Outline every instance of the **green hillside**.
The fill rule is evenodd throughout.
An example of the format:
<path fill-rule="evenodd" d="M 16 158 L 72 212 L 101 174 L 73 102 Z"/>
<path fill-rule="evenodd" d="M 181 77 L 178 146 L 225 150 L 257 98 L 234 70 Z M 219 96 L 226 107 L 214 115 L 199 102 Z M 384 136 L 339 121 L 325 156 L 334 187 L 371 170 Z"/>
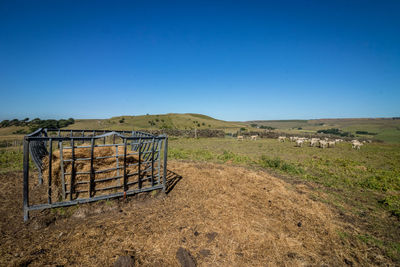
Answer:
<path fill-rule="evenodd" d="M 171 113 L 169 114 L 151 115 L 129 116 L 121 116 L 108 119 L 77 119 L 74 124 L 66 128 L 71 129 L 90 129 L 121 130 L 144 129 L 161 129 L 165 128 L 174 129 L 236 129 L 243 127 L 243 124 L 218 120 L 208 116 L 199 114 L 193 114 L 189 113 L 185 114 L 177 114 Z"/>

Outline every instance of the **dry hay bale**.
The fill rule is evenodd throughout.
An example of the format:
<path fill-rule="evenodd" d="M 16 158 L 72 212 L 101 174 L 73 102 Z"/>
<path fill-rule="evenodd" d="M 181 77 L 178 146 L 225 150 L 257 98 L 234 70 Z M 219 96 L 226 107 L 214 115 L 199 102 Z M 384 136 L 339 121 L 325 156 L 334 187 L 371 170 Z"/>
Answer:
<path fill-rule="evenodd" d="M 119 176 L 123 176 L 124 150 L 124 146 L 118 146 L 118 164 L 119 170 L 116 169 L 94 174 L 95 185 L 94 189 L 98 190 L 113 186 L 121 186 L 121 188 L 111 189 L 96 191 L 95 196 L 121 191 L 123 183 L 123 177 L 116 179 L 105 181 L 97 181 L 101 179 Z M 95 171 L 100 171 L 118 167 L 117 166 L 116 148 L 112 146 L 107 147 L 94 147 L 94 158 L 99 157 L 105 157 L 112 156 L 111 158 L 93 159 L 93 167 Z M 58 201 L 62 200 L 62 182 L 61 177 L 60 150 L 55 150 L 52 154 L 52 190 L 53 201 Z M 90 174 L 76 174 L 74 192 L 73 198 L 82 198 L 89 197 L 89 188 Z M 67 149 L 63 149 L 64 168 L 65 176 L 66 191 L 70 190 L 72 162 L 64 160 L 72 160 L 72 148 Z M 75 161 L 75 172 L 90 172 L 91 168 L 90 163 L 90 159 Z M 91 158 L 91 147 L 86 148 L 74 148 L 74 155 L 75 159 L 80 158 Z M 46 157 L 43 161 L 43 173 L 44 183 L 48 185 L 49 157 Z M 127 165 L 137 163 L 139 160 L 138 155 L 128 155 L 126 158 Z M 138 166 L 127 166 L 126 170 L 128 175 L 138 173 Z M 141 164 L 141 177 L 147 176 L 145 169 L 149 168 L 149 164 Z M 128 177 L 128 183 L 137 181 L 137 175 Z M 137 188 L 137 184 L 129 185 L 127 189 L 133 189 Z M 127 150 L 127 154 L 136 152 Z M 144 181 L 143 186 L 148 185 Z M 69 195 L 65 196 L 68 200 Z"/>

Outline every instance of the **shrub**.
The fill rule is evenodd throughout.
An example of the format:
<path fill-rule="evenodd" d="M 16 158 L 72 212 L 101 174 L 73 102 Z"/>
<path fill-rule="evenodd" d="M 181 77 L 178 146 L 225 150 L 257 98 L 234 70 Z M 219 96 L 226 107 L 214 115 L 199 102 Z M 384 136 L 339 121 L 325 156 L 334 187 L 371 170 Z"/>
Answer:
<path fill-rule="evenodd" d="M 377 135 L 377 133 L 373 133 L 366 131 L 356 131 L 356 134 L 367 135 Z"/>

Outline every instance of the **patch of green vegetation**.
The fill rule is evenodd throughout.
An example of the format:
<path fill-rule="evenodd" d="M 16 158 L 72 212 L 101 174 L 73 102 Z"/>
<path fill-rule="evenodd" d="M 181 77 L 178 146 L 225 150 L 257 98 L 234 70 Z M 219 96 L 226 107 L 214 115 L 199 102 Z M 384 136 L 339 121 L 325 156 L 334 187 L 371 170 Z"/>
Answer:
<path fill-rule="evenodd" d="M 400 219 L 400 197 L 395 195 L 387 195 L 381 202 L 392 214 Z"/>
<path fill-rule="evenodd" d="M 13 171 L 22 170 L 22 165 L 23 155 L 22 151 L 13 149 L 1 149 L 0 152 L 0 172 Z"/>
<path fill-rule="evenodd" d="M 379 248 L 385 252 L 388 256 L 394 260 L 399 260 L 400 258 L 400 242 L 386 242 L 374 237 L 374 236 L 367 234 L 363 234 L 365 235 L 358 235 L 357 238 L 361 241 L 369 246 L 374 246 Z"/>
<path fill-rule="evenodd" d="M 358 130 L 357 132 L 356 130 L 356 134 L 365 135 L 377 135 L 377 133 L 370 132 L 366 131 L 362 131 Z"/>
<path fill-rule="evenodd" d="M 236 154 L 230 151 L 228 151 L 224 150 L 222 154 L 217 156 L 218 159 L 224 162 L 232 162 L 238 164 L 251 164 L 253 163 L 249 157 L 241 155 Z"/>
<path fill-rule="evenodd" d="M 302 168 L 295 165 L 291 163 L 286 162 L 280 158 L 279 157 L 271 158 L 265 155 L 263 155 L 259 161 L 259 164 L 261 167 L 268 168 L 276 169 L 290 174 L 301 174 L 305 172 Z"/>
<path fill-rule="evenodd" d="M 328 134 L 336 135 L 346 137 L 354 137 L 354 135 L 353 135 L 349 132 L 344 132 L 340 130 L 337 128 L 331 128 L 329 129 L 325 129 L 317 130 L 317 133 L 321 133 Z"/>

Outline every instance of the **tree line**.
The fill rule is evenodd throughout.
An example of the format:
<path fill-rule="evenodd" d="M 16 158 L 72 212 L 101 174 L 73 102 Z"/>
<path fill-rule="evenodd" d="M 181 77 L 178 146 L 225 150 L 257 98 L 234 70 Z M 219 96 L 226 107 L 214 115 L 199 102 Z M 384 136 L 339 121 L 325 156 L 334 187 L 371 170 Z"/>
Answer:
<path fill-rule="evenodd" d="M 15 119 L 9 120 L 4 120 L 0 122 L 0 128 L 11 127 L 9 126 L 29 127 L 29 131 L 31 132 L 36 130 L 40 128 L 63 128 L 75 123 L 75 121 L 73 118 L 56 120 L 52 119 L 43 120 L 39 118 L 36 118 L 31 120 L 28 118 L 26 118 L 22 120 Z M 19 133 L 21 134 L 26 133 L 23 129 L 21 129 L 14 133 Z"/>

